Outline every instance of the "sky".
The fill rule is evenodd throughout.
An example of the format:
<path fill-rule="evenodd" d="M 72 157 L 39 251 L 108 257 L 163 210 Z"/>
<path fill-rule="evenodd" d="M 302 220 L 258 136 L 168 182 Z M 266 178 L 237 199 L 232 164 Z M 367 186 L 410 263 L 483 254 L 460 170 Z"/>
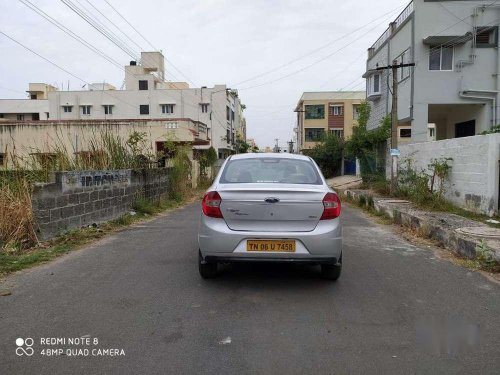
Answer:
<path fill-rule="evenodd" d="M 255 139 L 259 147 L 273 146 L 277 137 L 281 147 L 292 138 L 296 120 L 294 109 L 303 91 L 365 90 L 365 84 L 361 76 L 365 70 L 367 50 L 410 1 L 392 0 L 377 1 L 367 0 L 350 1 L 328 0 L 303 1 L 299 0 L 197 0 L 107 0 L 138 32 L 134 29 L 103 0 L 71 0 L 75 4 L 90 11 L 126 42 L 133 51 L 152 50 L 152 46 L 162 51 L 166 59 L 166 80 L 190 81 L 198 87 L 226 84 L 233 89 L 238 89 L 241 102 L 246 105 L 247 137 Z M 124 71 L 82 45 L 17 0 L 0 0 L 0 30 L 70 72 L 73 76 L 53 66 L 10 40 L 0 33 L 0 98 L 25 98 L 29 82 L 43 82 L 76 90 L 85 85 L 76 76 L 88 82 L 108 82 L 119 88 L 123 85 Z M 132 58 L 98 32 L 60 0 L 29 0 L 47 14 L 123 65 L 127 65 Z M 133 40 L 135 44 L 118 31 L 112 23 Z M 96 8 L 109 19 L 98 13 Z"/>

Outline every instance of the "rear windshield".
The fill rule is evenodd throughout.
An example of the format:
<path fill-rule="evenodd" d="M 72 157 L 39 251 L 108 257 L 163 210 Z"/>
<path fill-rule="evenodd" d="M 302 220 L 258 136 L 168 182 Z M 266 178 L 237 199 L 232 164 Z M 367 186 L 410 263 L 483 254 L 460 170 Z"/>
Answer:
<path fill-rule="evenodd" d="M 266 158 L 252 158 L 250 159 L 230 160 L 226 165 L 220 179 L 219 183 L 276 183 L 299 184 L 309 184 L 322 185 L 322 180 L 316 168 L 311 161 L 294 159 Z"/>

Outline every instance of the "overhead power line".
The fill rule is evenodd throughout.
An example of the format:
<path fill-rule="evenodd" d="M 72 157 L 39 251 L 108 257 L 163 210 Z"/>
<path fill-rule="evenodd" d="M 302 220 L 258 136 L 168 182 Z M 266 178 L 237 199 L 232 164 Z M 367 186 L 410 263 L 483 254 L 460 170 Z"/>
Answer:
<path fill-rule="evenodd" d="M 116 31 L 117 30 L 142 51 L 146 50 L 142 47 L 130 37 L 119 27 L 98 8 L 89 0 L 85 1 L 94 9 L 111 24 L 115 27 Z"/>
<path fill-rule="evenodd" d="M 306 53 L 283 64 L 272 69 L 259 74 L 242 81 L 233 84 L 233 87 L 247 82 L 252 81 L 275 72 L 296 62 L 306 58 L 324 49 L 345 38 L 350 36 L 382 18 L 386 18 L 390 13 L 391 15 L 403 7 L 400 6 L 376 18 L 360 27 L 341 36 L 329 42 Z"/>
<path fill-rule="evenodd" d="M 134 31 L 156 51 L 158 50 L 145 36 L 126 19 L 108 0 L 104 0 L 108 6 L 116 12 L 120 18 L 122 18 Z M 191 79 L 178 68 L 167 58 L 165 58 L 165 62 L 166 61 L 183 77 L 190 83 L 194 86 L 196 86 L 196 85 Z"/>
<path fill-rule="evenodd" d="M 52 17 L 37 6 L 28 0 L 18 0 L 23 4 L 38 14 L 52 24 L 77 41 L 92 51 L 105 59 L 109 62 L 121 69 L 124 70 L 122 65 L 117 61 L 102 51 L 98 49 L 81 37 Z"/>
<path fill-rule="evenodd" d="M 23 44 L 7 34 L 0 30 L 0 33 L 9 39 L 13 42 L 24 48 L 42 59 L 61 70 L 75 78 L 84 83 L 88 83 L 83 79 L 64 68 L 47 58 L 41 55 L 35 51 Z"/>
<path fill-rule="evenodd" d="M 96 30 L 104 36 L 124 52 L 135 60 L 139 59 L 137 55 L 115 37 L 101 27 L 98 22 L 97 22 L 86 14 L 72 2 L 69 0 L 59 0 L 75 13 L 84 20 Z"/>
<path fill-rule="evenodd" d="M 271 84 L 297 74 L 310 68 L 328 59 L 337 53 L 343 50 L 362 38 L 377 28 L 383 23 L 387 21 L 384 19 L 383 21 L 377 24 L 377 25 L 343 46 L 329 54 L 301 68 L 285 75 L 277 78 L 276 79 L 259 84 L 252 86 L 239 89 L 241 90 L 246 90 L 260 87 Z"/>
<path fill-rule="evenodd" d="M 146 37 L 129 22 L 113 5 L 106 0 L 104 0 L 108 6 L 112 8 L 131 28 L 145 41 L 156 51 L 158 50 Z"/>

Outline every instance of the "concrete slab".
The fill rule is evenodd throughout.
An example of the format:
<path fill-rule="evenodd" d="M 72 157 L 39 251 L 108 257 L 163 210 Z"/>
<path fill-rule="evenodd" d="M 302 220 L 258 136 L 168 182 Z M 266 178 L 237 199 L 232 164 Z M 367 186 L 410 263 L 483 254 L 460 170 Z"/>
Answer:
<path fill-rule="evenodd" d="M 361 177 L 354 176 L 350 175 L 345 175 L 343 176 L 338 176 L 333 178 L 327 179 L 327 184 L 334 189 L 344 190 L 345 189 L 350 189 L 358 187 L 361 185 L 362 181 Z"/>

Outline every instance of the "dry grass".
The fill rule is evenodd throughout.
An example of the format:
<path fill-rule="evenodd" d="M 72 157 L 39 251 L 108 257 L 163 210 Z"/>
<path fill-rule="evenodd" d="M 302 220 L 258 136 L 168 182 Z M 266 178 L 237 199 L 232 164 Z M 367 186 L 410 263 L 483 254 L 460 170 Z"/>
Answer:
<path fill-rule="evenodd" d="M 57 171 L 82 170 L 102 170 L 148 168 L 156 166 L 156 160 L 160 155 L 150 155 L 145 140 L 145 134 L 134 132 L 125 140 L 112 133 L 106 132 L 91 135 L 84 152 L 69 149 L 62 140 L 63 136 L 51 140 L 51 144 L 42 150 L 35 149 L 25 150 L 22 157 L 18 154 L 10 154 L 9 159 L 13 162 L 10 170 L 0 170 L 0 252 L 5 251 L 13 252 L 24 250 L 38 244 L 34 228 L 31 195 L 34 182 L 47 182 L 51 173 Z M 173 190 L 171 198 L 180 201 L 185 197 L 190 165 L 186 152 L 178 152 L 174 162 L 172 181 L 177 185 Z M 171 144 L 171 151 L 175 145 Z"/>
<path fill-rule="evenodd" d="M 37 238 L 35 233 L 31 200 L 31 190 L 30 183 L 25 179 L 16 180 L 9 183 L 0 184 L 0 248 L 4 248 L 7 251 L 18 251 L 32 246 L 37 243 Z"/>

